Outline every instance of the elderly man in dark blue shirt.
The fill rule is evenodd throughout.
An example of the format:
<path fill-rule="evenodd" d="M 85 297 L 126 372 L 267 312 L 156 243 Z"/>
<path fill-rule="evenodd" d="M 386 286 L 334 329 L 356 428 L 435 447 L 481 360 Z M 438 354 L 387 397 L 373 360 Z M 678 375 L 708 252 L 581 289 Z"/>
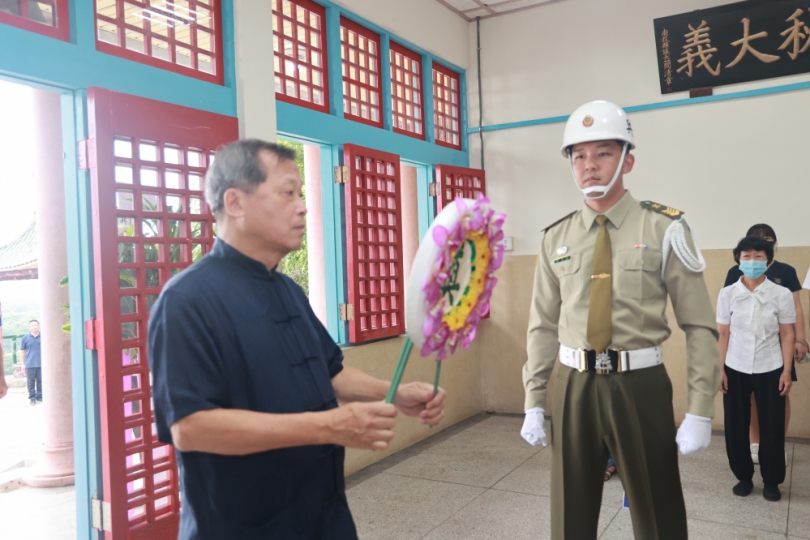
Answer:
<path fill-rule="evenodd" d="M 312 310 L 302 290 L 291 279 L 275 270 L 283 255 L 300 248 L 305 229 L 306 208 L 301 198 L 302 181 L 291 150 L 264 141 L 244 140 L 220 149 L 206 177 L 206 198 L 218 223 L 218 238 L 212 251 L 169 283 L 153 307 L 149 327 L 149 355 L 154 378 L 154 397 L 158 438 L 177 447 L 182 493 L 180 539 L 354 539 L 357 535 L 345 497 L 343 475 L 344 447 L 385 449 L 392 438 L 397 410 L 434 426 L 444 417 L 444 389 L 434 395 L 431 385 L 419 382 L 401 386 L 392 405 L 382 402 L 390 385 L 342 363 L 342 354 Z"/>

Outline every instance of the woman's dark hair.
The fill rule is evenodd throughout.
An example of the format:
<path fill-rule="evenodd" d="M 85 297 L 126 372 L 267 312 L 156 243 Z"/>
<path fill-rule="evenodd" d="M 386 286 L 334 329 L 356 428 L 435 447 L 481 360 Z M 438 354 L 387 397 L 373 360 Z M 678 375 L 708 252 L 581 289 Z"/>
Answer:
<path fill-rule="evenodd" d="M 776 234 L 772 227 L 768 225 L 763 223 L 759 223 L 754 225 L 750 227 L 746 234 L 747 237 L 766 237 L 773 238 L 775 244 L 777 240 Z"/>
<path fill-rule="evenodd" d="M 773 244 L 770 242 L 759 236 L 746 236 L 740 240 L 737 246 L 733 251 L 735 261 L 739 264 L 740 262 L 740 253 L 748 251 L 761 251 L 765 253 L 769 264 L 773 261 L 774 255 Z"/>

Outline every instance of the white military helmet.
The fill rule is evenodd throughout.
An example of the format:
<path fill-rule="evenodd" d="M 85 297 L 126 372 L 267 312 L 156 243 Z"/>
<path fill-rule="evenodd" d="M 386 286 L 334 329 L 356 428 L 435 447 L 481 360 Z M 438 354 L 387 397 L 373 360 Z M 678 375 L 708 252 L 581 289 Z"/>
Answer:
<path fill-rule="evenodd" d="M 582 105 L 573 112 L 566 123 L 561 151 L 564 157 L 568 157 L 569 148 L 575 144 L 603 140 L 617 140 L 627 143 L 628 151 L 635 147 L 634 143 L 632 127 L 625 111 L 615 104 L 604 100 L 597 100 Z"/>

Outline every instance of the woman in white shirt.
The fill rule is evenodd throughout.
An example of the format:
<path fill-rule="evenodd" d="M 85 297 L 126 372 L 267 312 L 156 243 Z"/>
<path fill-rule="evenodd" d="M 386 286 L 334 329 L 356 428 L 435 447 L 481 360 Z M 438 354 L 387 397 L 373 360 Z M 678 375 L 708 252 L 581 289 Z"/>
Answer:
<path fill-rule="evenodd" d="M 750 451 L 749 431 L 751 394 L 755 395 L 760 425 L 759 461 L 764 484 L 763 497 L 771 502 L 782 498 L 778 487 L 785 479 L 785 397 L 790 390 L 796 314 L 792 295 L 788 290 L 768 280 L 764 274 L 773 257 L 773 245 L 760 237 L 744 237 L 733 252 L 743 274 L 739 281 L 721 290 L 718 298 L 717 311 L 720 357 L 724 364 L 720 389 L 724 394 L 725 433 L 727 454 L 732 471 L 739 481 L 733 488 L 734 495 L 747 496 L 752 491 L 754 467 Z"/>

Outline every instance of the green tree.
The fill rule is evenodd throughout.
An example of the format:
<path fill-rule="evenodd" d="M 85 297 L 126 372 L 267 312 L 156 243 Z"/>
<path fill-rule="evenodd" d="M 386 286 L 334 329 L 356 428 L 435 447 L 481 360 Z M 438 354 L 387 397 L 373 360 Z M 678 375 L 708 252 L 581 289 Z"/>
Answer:
<path fill-rule="evenodd" d="M 309 295 L 308 278 L 308 261 L 307 234 L 303 236 L 302 248 L 289 254 L 283 258 L 279 266 L 279 270 L 287 275 L 299 285 L 307 296 Z M 302 179 L 304 178 L 303 150 L 303 144 L 293 142 L 279 139 L 278 144 L 293 149 L 296 153 L 295 162 L 299 169 Z M 302 186 L 302 199 L 306 202 L 306 191 L 305 186 Z"/>

